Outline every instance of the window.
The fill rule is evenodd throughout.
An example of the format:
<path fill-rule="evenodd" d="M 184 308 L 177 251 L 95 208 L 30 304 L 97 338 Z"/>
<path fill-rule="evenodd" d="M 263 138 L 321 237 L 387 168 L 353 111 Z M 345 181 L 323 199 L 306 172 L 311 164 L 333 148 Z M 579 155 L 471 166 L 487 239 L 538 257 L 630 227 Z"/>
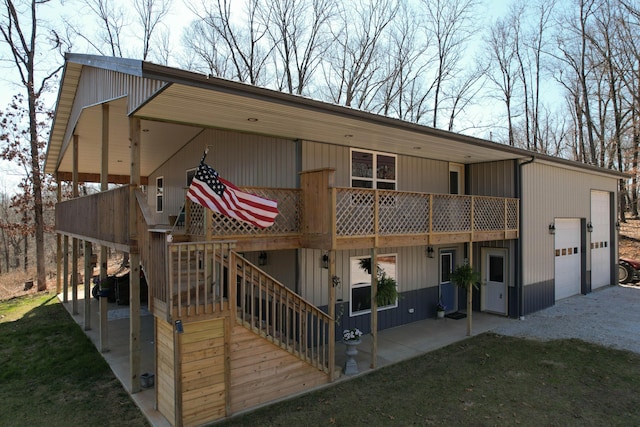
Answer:
<path fill-rule="evenodd" d="M 370 273 L 371 267 L 370 257 L 355 257 L 350 260 L 351 269 L 350 304 L 350 315 L 354 316 L 371 313 L 371 277 Z M 392 286 L 397 289 L 396 273 L 397 257 L 395 254 L 379 255 L 377 259 L 378 281 L 378 288 L 380 294 L 385 286 Z M 394 308 L 398 306 L 397 297 L 391 302 L 383 306 L 379 306 L 377 310 L 384 310 Z"/>
<path fill-rule="evenodd" d="M 161 213 L 159 212 L 163 212 L 163 194 L 164 178 L 162 177 L 157 177 L 156 180 L 156 212 Z"/>
<path fill-rule="evenodd" d="M 191 184 L 191 183 L 195 176 L 197 169 L 198 168 L 192 168 L 194 169 L 190 169 L 186 170 L 186 188 L 188 188 Z"/>
<path fill-rule="evenodd" d="M 359 188 L 371 188 L 392 190 L 396 190 L 396 156 L 392 155 L 366 151 L 351 150 L 351 186 Z"/>

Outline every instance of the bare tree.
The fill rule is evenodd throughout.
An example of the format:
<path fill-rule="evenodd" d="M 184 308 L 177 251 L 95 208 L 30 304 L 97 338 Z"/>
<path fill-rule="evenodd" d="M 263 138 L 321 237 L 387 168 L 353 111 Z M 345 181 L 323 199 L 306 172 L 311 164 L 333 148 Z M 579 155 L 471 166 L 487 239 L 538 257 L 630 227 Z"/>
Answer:
<path fill-rule="evenodd" d="M 78 25 L 67 23 L 74 29 L 75 35 L 86 41 L 97 52 L 102 55 L 118 57 L 123 57 L 122 41 L 124 28 L 127 24 L 126 18 L 127 14 L 124 8 L 119 6 L 115 5 L 113 0 L 82 0 L 83 5 L 87 8 L 97 21 L 96 33 L 86 32 L 86 25 L 80 24 Z"/>
<path fill-rule="evenodd" d="M 499 19 L 492 25 L 486 42 L 489 53 L 490 61 L 497 65 L 497 71 L 495 67 L 490 67 L 487 73 L 489 80 L 494 83 L 500 94 L 499 98 L 505 105 L 507 117 L 507 144 L 511 146 L 515 145 L 514 131 L 515 125 L 514 119 L 516 114 L 515 112 L 514 99 L 516 91 L 516 83 L 518 76 L 518 70 L 516 52 L 515 38 L 513 34 L 513 26 L 506 20 Z"/>
<path fill-rule="evenodd" d="M 27 103 L 28 129 L 27 135 L 29 148 L 31 189 L 33 198 L 34 225 L 36 245 L 37 290 L 46 290 L 46 281 L 44 249 L 44 234 L 45 230 L 42 193 L 43 185 L 43 176 L 41 166 L 41 158 L 44 142 L 39 133 L 41 127 L 41 123 L 38 117 L 38 103 L 52 78 L 56 76 L 62 66 L 59 66 L 51 71 L 40 74 L 37 70 L 38 65 L 36 60 L 40 54 L 40 47 L 38 35 L 37 13 L 40 5 L 45 4 L 47 0 L 33 0 L 23 9 L 18 9 L 12 0 L 4 0 L 0 26 L 0 30 L 5 46 L 10 52 L 14 67 L 19 76 L 20 82 L 25 92 L 25 98 Z M 61 47 L 58 37 L 52 37 L 53 48 L 57 49 Z"/>
<path fill-rule="evenodd" d="M 464 46 L 472 34 L 474 10 L 479 4 L 475 0 L 421 0 L 426 14 L 424 23 L 428 39 L 434 39 L 436 50 L 435 58 L 437 63 L 437 68 L 433 83 L 434 90 L 432 127 L 438 127 L 438 113 L 441 106 L 441 96 L 445 83 L 454 77 L 459 70 L 464 54 Z"/>
<path fill-rule="evenodd" d="M 135 0 L 133 3 L 139 22 L 143 30 L 142 35 L 142 40 L 143 44 L 142 51 L 142 59 L 146 61 L 151 49 L 151 39 L 155 29 L 169 13 L 171 4 L 171 0 Z"/>
<path fill-rule="evenodd" d="M 325 61 L 323 71 L 329 99 L 334 103 L 366 109 L 374 99 L 376 92 L 388 76 L 380 76 L 381 41 L 387 28 L 394 18 L 397 8 L 394 0 L 358 0 L 347 4 L 340 10 L 339 23 L 333 31 L 334 41 Z"/>
<path fill-rule="evenodd" d="M 383 80 L 378 93 L 379 98 L 377 112 L 389 116 L 393 116 L 412 122 L 420 122 L 426 113 L 427 107 L 427 101 L 431 88 L 424 88 L 422 76 L 428 65 L 424 58 L 428 45 L 426 41 L 419 43 L 418 21 L 416 10 L 412 8 L 410 3 L 400 3 L 396 17 L 389 27 L 389 31 L 383 42 L 383 50 L 388 54 L 382 56 L 381 66 L 382 74 L 388 77 Z"/>
<path fill-rule="evenodd" d="M 258 10 L 266 27 L 272 45 L 275 46 L 273 66 L 276 76 L 276 84 L 279 90 L 297 94 L 303 94 L 313 79 L 314 73 L 329 45 L 329 24 L 337 9 L 336 0 L 273 0 L 267 3 L 262 3 Z"/>
<path fill-rule="evenodd" d="M 202 0 L 198 3 L 190 3 L 188 6 L 198 19 L 203 21 L 203 25 L 210 27 L 208 34 L 216 34 L 216 39 L 220 41 L 226 51 L 225 55 L 229 62 L 228 75 L 223 76 L 256 85 L 267 85 L 266 70 L 267 62 L 273 48 L 267 41 L 267 28 L 259 18 L 259 10 L 260 0 L 245 0 L 243 15 L 238 17 L 232 16 L 231 0 L 216 0 L 210 8 L 208 1 Z M 221 51 L 220 47 L 215 46 L 216 51 Z"/>
<path fill-rule="evenodd" d="M 209 25 L 203 20 L 193 20 L 190 25 L 185 30 L 182 41 L 185 48 L 181 62 L 183 67 L 214 76 L 228 78 L 233 77 L 230 71 L 231 63 L 230 57 L 220 34 L 213 26 Z"/>

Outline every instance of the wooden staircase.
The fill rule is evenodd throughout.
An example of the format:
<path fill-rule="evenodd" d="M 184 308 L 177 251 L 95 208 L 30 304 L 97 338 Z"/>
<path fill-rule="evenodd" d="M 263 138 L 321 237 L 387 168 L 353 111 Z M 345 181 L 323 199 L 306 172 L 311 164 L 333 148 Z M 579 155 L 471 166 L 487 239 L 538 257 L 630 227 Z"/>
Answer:
<path fill-rule="evenodd" d="M 165 303 L 156 299 L 154 314 L 156 318 L 156 351 L 158 410 L 176 425 L 202 425 L 254 407 L 326 384 L 333 379 L 334 344 L 332 337 L 333 319 L 234 251 L 229 242 L 168 242 L 164 239 L 166 280 Z M 166 311 L 159 310 L 164 304 Z"/>

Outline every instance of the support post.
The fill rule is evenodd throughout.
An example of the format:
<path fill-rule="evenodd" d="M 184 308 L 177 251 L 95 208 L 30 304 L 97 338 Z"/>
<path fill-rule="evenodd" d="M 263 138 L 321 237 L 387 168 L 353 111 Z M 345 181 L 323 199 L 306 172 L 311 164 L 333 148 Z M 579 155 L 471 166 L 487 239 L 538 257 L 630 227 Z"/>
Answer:
<path fill-rule="evenodd" d="M 328 333 L 329 335 L 328 339 L 329 349 L 329 375 L 330 381 L 335 381 L 335 346 L 336 308 L 335 310 L 336 302 L 336 285 L 332 278 L 336 276 L 335 255 L 335 250 L 330 250 L 328 254 L 329 259 L 328 270 L 329 301 L 328 314 L 331 320 L 330 321 Z"/>
<path fill-rule="evenodd" d="M 72 314 L 75 315 L 79 314 L 78 309 L 78 297 L 77 293 L 78 281 L 78 240 L 77 238 L 72 238 L 72 280 L 71 278 L 72 286 Z M 78 135 L 73 135 L 73 157 L 72 184 L 72 197 L 77 198 L 79 193 L 78 192 L 78 154 L 79 146 Z"/>
<path fill-rule="evenodd" d="M 108 174 L 109 130 L 109 104 L 102 104 L 102 135 L 101 147 L 102 151 L 101 156 L 101 191 L 106 191 L 108 188 Z M 108 319 L 107 315 L 108 307 L 108 298 L 100 296 L 99 301 L 99 307 L 100 351 L 103 353 L 108 351 Z M 107 282 L 107 276 L 108 248 L 103 245 L 100 248 L 100 283 L 103 284 Z"/>
<path fill-rule="evenodd" d="M 470 284 L 467 288 L 467 336 L 472 336 L 472 300 L 474 284 Z M 470 241 L 469 244 L 469 254 L 468 252 L 469 260 L 469 266 L 473 269 L 473 241 Z"/>
<path fill-rule="evenodd" d="M 140 391 L 140 296 L 140 254 L 138 244 L 137 209 L 137 201 L 135 192 L 140 184 L 140 138 L 141 132 L 140 119 L 131 117 L 129 121 L 130 131 L 130 144 L 131 148 L 130 155 L 131 164 L 130 175 L 129 198 L 129 241 L 130 283 L 129 290 L 130 324 L 130 375 L 131 393 L 135 393 Z"/>
<path fill-rule="evenodd" d="M 63 240 L 63 284 L 63 302 L 68 303 L 69 279 L 69 240 L 67 235 L 64 235 Z"/>
<path fill-rule="evenodd" d="M 56 294 L 60 294 L 62 290 L 62 236 L 58 233 L 56 233 Z M 61 183 L 58 178 L 56 181 L 56 198 L 57 202 L 61 202 L 62 193 L 61 190 Z"/>
<path fill-rule="evenodd" d="M 84 330 L 91 330 L 91 281 L 93 268 L 91 263 L 92 253 L 92 245 L 89 241 L 84 241 Z"/>
<path fill-rule="evenodd" d="M 372 345 L 371 352 L 372 358 L 370 367 L 375 370 L 377 366 L 377 342 L 378 316 L 377 295 L 378 291 L 377 276 L 377 249 L 375 246 L 371 251 L 371 325 Z"/>

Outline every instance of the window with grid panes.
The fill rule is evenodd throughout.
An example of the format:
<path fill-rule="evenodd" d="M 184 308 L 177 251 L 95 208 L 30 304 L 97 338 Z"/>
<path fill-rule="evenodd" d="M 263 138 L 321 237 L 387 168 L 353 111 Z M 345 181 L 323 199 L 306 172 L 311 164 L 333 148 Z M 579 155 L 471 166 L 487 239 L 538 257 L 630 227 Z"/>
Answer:
<path fill-rule="evenodd" d="M 364 188 L 396 190 L 396 155 L 351 149 L 351 187 Z"/>

